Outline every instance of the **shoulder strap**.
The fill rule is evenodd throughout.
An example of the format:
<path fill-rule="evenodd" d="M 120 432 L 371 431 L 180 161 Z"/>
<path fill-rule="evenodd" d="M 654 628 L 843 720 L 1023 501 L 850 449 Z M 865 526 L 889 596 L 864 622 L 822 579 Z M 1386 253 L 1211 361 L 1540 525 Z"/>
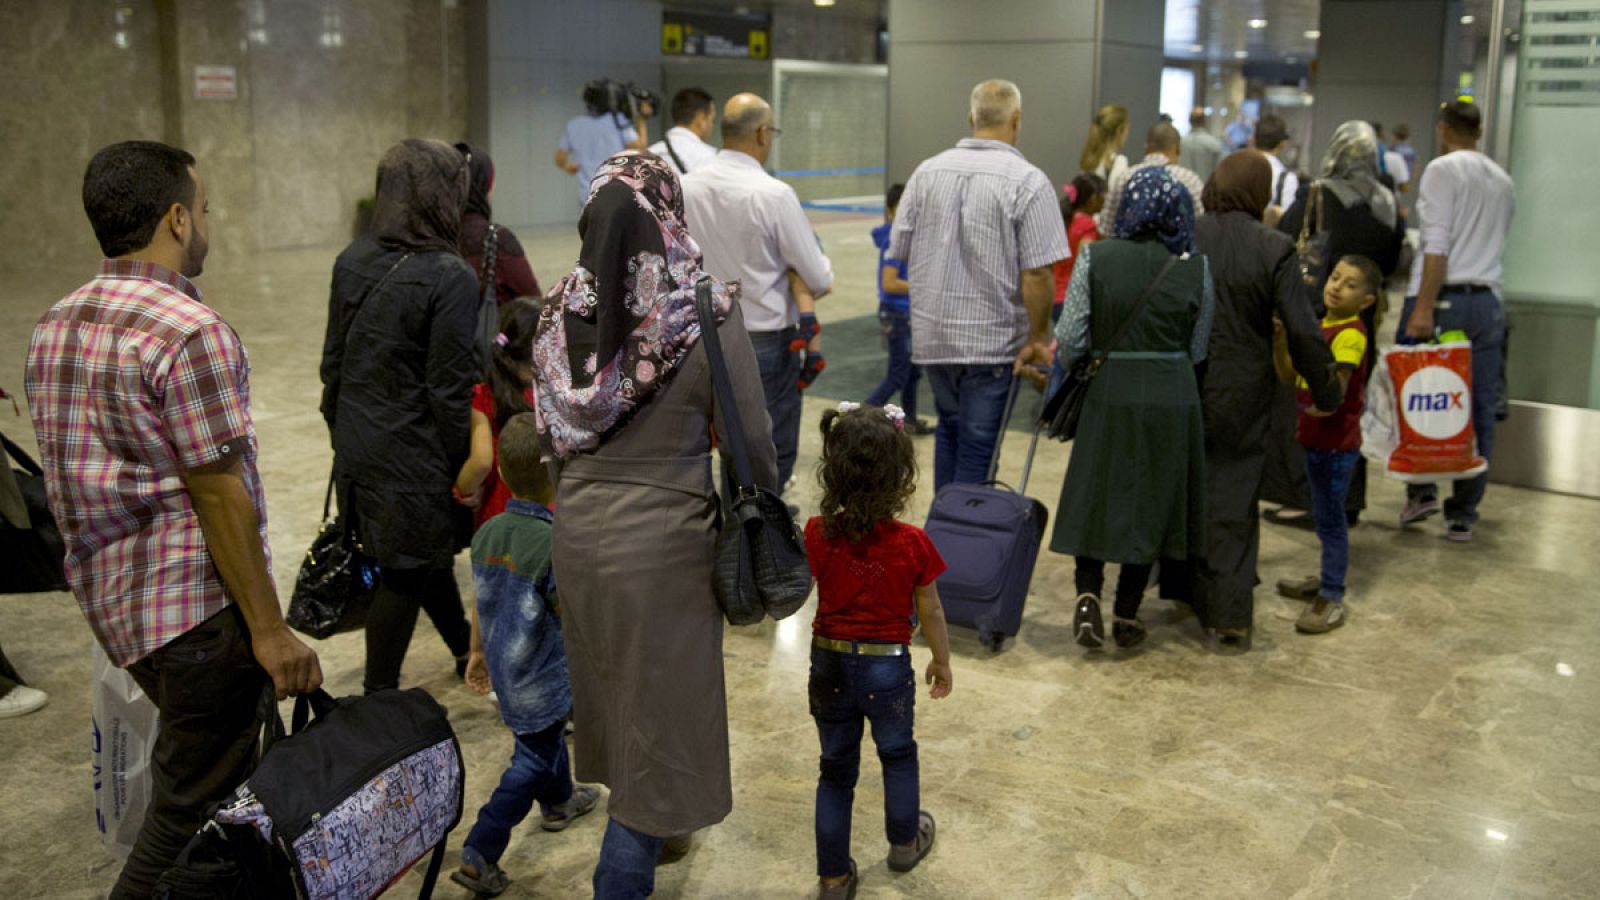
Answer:
<path fill-rule="evenodd" d="M 482 283 L 482 299 L 486 302 L 499 300 L 496 282 L 496 267 L 498 251 L 497 226 L 491 221 L 488 225 L 481 251 L 482 261 L 480 278 Z"/>
<path fill-rule="evenodd" d="M 1283 206 L 1283 188 L 1287 178 L 1290 173 L 1287 167 L 1279 174 L 1274 190 L 1272 205 Z"/>
<path fill-rule="evenodd" d="M 29 474 L 39 477 L 43 477 L 43 470 L 32 458 L 23 447 L 1 434 L 0 435 L 0 445 L 3 445 L 5 452 Z"/>
<path fill-rule="evenodd" d="M 678 168 L 679 172 L 683 174 L 688 174 L 688 169 L 679 155 L 671 142 L 669 133 L 663 133 L 663 142 L 670 156 Z"/>
<path fill-rule="evenodd" d="M 1154 278 L 1147 286 L 1133 307 L 1118 327 L 1103 350 L 1095 355 L 1093 363 L 1094 368 L 1098 369 L 1126 336 L 1166 275 L 1181 258 L 1176 255 L 1170 255 Z"/>
<path fill-rule="evenodd" d="M 711 300 L 711 278 L 704 275 L 696 285 L 696 308 L 711 370 L 717 405 L 721 410 L 727 433 L 717 435 L 733 458 L 735 486 L 740 496 L 755 494 L 756 487 L 743 429 L 718 331 Z"/>

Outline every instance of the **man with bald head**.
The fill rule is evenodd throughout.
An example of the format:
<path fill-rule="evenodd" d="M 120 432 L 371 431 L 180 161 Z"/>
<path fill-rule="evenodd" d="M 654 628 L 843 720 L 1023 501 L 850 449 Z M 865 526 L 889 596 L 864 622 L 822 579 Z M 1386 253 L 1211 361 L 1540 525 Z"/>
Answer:
<path fill-rule="evenodd" d="M 780 130 L 774 123 L 771 105 L 753 93 L 734 95 L 725 106 L 721 130 L 723 147 L 714 161 L 682 177 L 687 226 L 704 254 L 704 268 L 717 278 L 741 282 L 740 303 L 761 371 L 781 480 L 787 486 L 797 455 L 802 400 L 800 395 L 801 359 L 795 344 L 806 345 L 818 331 L 814 313 L 799 306 L 790 273 L 816 298 L 831 290 L 833 274 L 793 188 L 763 170 Z"/>
<path fill-rule="evenodd" d="M 893 226 L 887 256 L 908 263 L 914 363 L 920 365 L 932 388 L 939 417 L 935 433 L 935 488 L 953 482 L 983 482 L 997 441 L 1012 380 L 1026 365 L 1050 363 L 1049 315 L 1054 299 L 1053 264 L 1071 255 L 1051 180 L 1016 149 L 1021 119 L 1021 91 L 1010 81 L 992 80 L 978 84 L 971 93 L 968 121 L 973 136 L 921 163 L 907 181 Z"/>
<path fill-rule="evenodd" d="M 1204 212 L 1201 199 L 1205 183 L 1196 173 L 1180 164 L 1182 139 L 1175 127 L 1168 122 L 1158 121 L 1147 133 L 1146 154 L 1139 164 L 1129 168 L 1110 185 L 1105 204 L 1098 220 L 1099 231 L 1104 236 L 1115 236 L 1114 226 L 1126 187 L 1134 172 L 1140 169 L 1154 167 L 1165 167 L 1170 175 L 1188 190 L 1193 200 L 1194 214 L 1197 219 Z"/>

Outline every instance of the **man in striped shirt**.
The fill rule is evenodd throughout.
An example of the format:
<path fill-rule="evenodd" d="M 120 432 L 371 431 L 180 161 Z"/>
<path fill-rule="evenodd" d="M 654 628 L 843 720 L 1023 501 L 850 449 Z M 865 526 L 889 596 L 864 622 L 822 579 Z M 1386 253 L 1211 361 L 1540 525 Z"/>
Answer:
<path fill-rule="evenodd" d="M 245 352 L 234 330 L 203 302 L 191 279 L 200 273 L 208 245 L 206 190 L 189 153 L 160 143 L 137 141 L 107 146 L 92 158 L 85 175 L 82 201 L 106 258 L 96 278 L 52 306 L 34 329 L 26 363 L 26 386 L 51 508 L 66 544 L 66 577 L 96 637 L 113 663 L 126 668 L 160 712 L 158 732 L 151 755 L 152 797 L 143 825 L 111 897 L 148 897 L 200 824 L 206 806 L 227 796 L 250 772 L 260 725 L 256 711 L 269 682 L 279 698 L 315 690 L 322 682 L 318 658 L 284 624 L 269 567 L 264 499 L 256 466 L 257 447 L 250 415 Z"/>
<path fill-rule="evenodd" d="M 935 488 L 953 482 L 983 482 L 997 441 L 1013 376 L 1029 365 L 1050 363 L 1049 313 L 1054 299 L 1053 264 L 1071 256 L 1055 192 L 1048 178 L 1015 148 L 1021 119 L 1021 91 L 1010 81 L 992 80 L 978 84 L 972 91 L 969 120 L 974 135 L 920 164 L 907 182 L 891 235 L 887 257 L 908 262 L 914 362 L 922 367 L 932 388 L 939 419 L 935 435 Z"/>

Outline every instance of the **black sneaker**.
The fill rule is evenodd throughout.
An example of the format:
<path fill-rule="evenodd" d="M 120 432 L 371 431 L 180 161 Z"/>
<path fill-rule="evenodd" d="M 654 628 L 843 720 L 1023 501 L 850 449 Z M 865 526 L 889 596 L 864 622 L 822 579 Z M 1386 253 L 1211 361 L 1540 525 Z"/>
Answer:
<path fill-rule="evenodd" d="M 1136 646 L 1144 641 L 1147 635 L 1146 627 L 1137 619 L 1124 619 L 1119 617 L 1114 619 L 1113 626 L 1113 639 L 1119 648 L 1128 649 Z"/>
<path fill-rule="evenodd" d="M 1447 540 L 1458 543 L 1467 543 L 1473 541 L 1473 532 L 1472 527 L 1469 523 L 1462 521 L 1452 521 L 1447 524 L 1445 536 Z"/>
<path fill-rule="evenodd" d="M 1073 622 L 1073 630 L 1077 644 L 1089 648 L 1101 648 L 1104 643 L 1104 629 L 1099 599 L 1095 594 L 1085 592 L 1078 597 Z"/>

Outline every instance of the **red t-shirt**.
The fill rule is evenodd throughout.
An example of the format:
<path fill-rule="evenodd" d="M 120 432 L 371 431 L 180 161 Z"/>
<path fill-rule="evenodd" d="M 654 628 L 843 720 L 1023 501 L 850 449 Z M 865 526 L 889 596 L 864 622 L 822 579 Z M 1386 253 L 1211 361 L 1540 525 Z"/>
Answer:
<path fill-rule="evenodd" d="M 923 529 L 891 519 L 880 524 L 873 533 L 857 544 L 827 535 L 822 516 L 810 518 L 805 529 L 805 542 L 811 569 L 818 582 L 819 603 L 812 630 L 818 635 L 835 640 L 911 642 L 915 588 L 932 584 L 947 566 Z"/>
<path fill-rule="evenodd" d="M 1099 237 L 1095 217 L 1080 212 L 1076 214 L 1067 230 L 1067 235 L 1071 254 L 1069 258 L 1056 262 L 1053 267 L 1056 291 L 1054 304 L 1062 306 L 1078 258 L 1080 245 L 1086 240 L 1097 241 Z"/>
<path fill-rule="evenodd" d="M 501 480 L 498 473 L 498 429 L 492 387 L 487 383 L 480 383 L 474 386 L 471 403 L 472 409 L 485 415 L 490 423 L 493 436 L 493 448 L 490 469 L 483 483 L 483 501 L 475 511 L 474 531 L 487 521 L 505 510 L 507 503 L 512 497 L 511 491 Z M 525 391 L 529 404 L 533 403 L 532 389 Z"/>

